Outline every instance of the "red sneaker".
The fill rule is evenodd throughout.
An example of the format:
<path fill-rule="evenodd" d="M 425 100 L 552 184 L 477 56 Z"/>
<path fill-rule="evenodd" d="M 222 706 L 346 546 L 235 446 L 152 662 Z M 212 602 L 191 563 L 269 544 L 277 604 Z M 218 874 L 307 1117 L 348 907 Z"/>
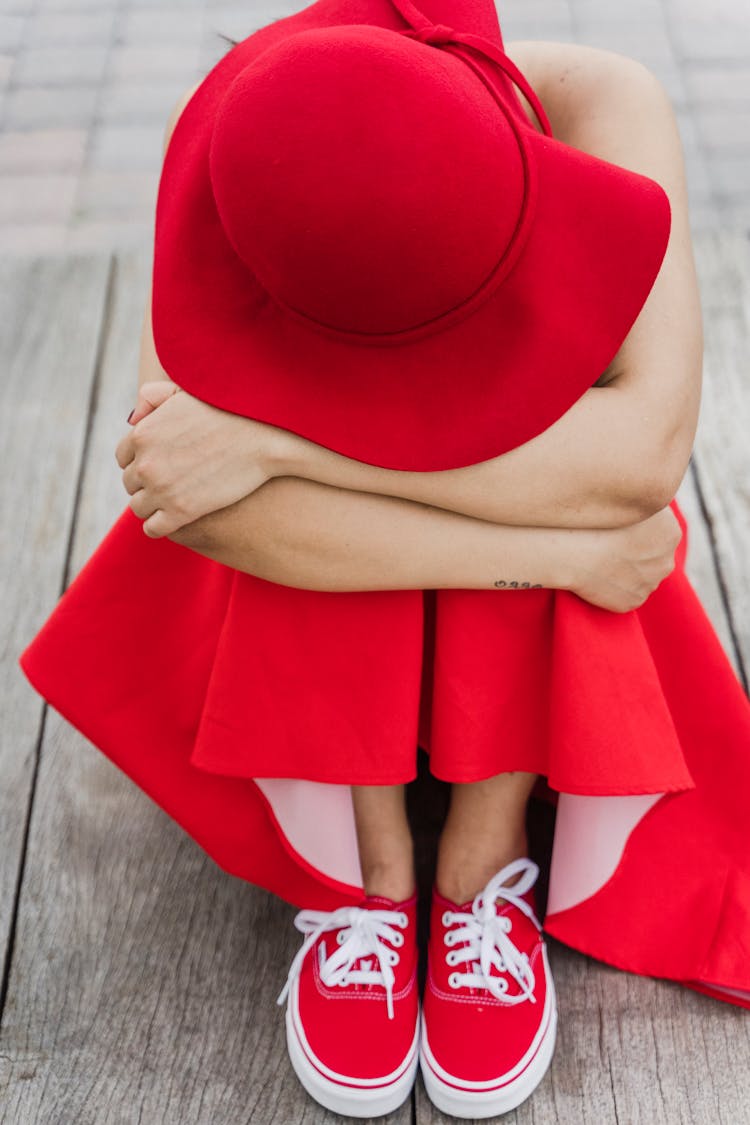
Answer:
<path fill-rule="evenodd" d="M 295 926 L 308 936 L 293 961 L 278 1003 L 288 995 L 286 1022 L 288 1051 L 294 1070 L 308 1093 L 323 1106 L 338 1113 L 356 1117 L 370 1117 L 392 1112 L 407 1098 L 413 1086 L 418 1065 L 419 1018 L 415 895 L 400 904 L 379 896 L 367 896 L 359 906 L 341 908 L 332 912 L 302 911 L 295 917 Z"/>
<path fill-rule="evenodd" d="M 420 1060 L 426 1090 L 435 1107 L 455 1117 L 478 1119 L 505 1113 L 522 1103 L 540 1082 L 551 1062 L 556 1036 L 556 999 L 541 928 L 534 911 L 533 886 L 540 870 L 530 859 L 515 860 L 497 873 L 473 901 L 458 907 L 433 890 L 427 981 L 423 1006 Z M 520 871 L 519 881 L 510 886 L 505 883 Z"/>

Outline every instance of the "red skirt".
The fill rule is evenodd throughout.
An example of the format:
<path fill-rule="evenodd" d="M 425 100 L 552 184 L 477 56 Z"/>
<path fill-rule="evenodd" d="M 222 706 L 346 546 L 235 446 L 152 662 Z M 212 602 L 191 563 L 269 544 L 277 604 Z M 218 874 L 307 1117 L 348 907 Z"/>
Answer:
<path fill-rule="evenodd" d="M 622 969 L 677 981 L 750 1007 L 750 704 L 683 569 L 687 544 L 685 520 L 673 501 L 684 532 L 673 571 L 637 611 L 614 615 L 564 591 L 407 590 L 335 593 L 290 588 L 231 570 L 166 539 L 149 540 L 129 508 L 124 511 L 19 659 L 33 686 L 188 832 L 225 871 L 272 891 L 294 905 L 325 910 L 359 900 L 361 881 L 349 784 L 401 784 L 415 779 L 418 745 L 428 752 L 431 773 L 446 781 L 469 782 L 517 769 L 540 773 L 557 805 L 545 929 L 561 941 Z"/>

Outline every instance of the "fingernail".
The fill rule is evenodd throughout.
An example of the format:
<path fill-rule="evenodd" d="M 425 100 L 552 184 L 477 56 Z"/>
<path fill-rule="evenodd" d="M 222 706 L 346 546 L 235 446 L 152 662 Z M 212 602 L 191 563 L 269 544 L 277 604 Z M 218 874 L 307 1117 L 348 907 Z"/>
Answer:
<path fill-rule="evenodd" d="M 135 412 L 135 408 L 133 408 L 128 416 L 127 421 L 129 424 L 130 422 L 132 417 Z"/>

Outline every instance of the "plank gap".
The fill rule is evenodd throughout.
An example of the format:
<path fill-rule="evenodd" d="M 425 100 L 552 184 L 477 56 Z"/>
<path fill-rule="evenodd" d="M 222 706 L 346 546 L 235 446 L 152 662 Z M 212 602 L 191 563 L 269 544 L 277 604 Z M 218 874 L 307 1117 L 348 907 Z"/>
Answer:
<path fill-rule="evenodd" d="M 32 815 L 41 759 L 41 749 L 45 734 L 48 711 L 46 702 L 42 709 L 38 732 L 34 746 L 32 772 L 29 789 L 28 798 L 12 904 L 11 908 L 0 989 L 0 1031 L 2 1030 L 3 1020 L 9 989 L 22 891 L 26 869 Z"/>

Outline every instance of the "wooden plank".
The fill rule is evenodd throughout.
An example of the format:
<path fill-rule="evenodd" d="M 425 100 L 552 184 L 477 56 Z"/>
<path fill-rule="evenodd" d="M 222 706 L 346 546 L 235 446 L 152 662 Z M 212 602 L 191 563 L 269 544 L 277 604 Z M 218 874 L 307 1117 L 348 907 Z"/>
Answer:
<path fill-rule="evenodd" d="M 750 246 L 745 232 L 720 231 L 708 232 L 695 243 L 705 317 L 704 389 L 695 455 L 697 474 L 708 515 L 710 535 L 731 616 L 733 630 L 742 665 L 741 672 L 746 689 L 750 658 L 750 540 L 750 388 L 748 384 L 748 356 L 750 352 Z"/>
<path fill-rule="evenodd" d="M 688 543 L 685 570 L 690 581 L 696 591 L 707 614 L 736 673 L 739 674 L 737 655 L 731 626 L 717 574 L 710 533 L 701 507 L 701 503 L 695 482 L 695 466 L 692 461 L 677 495 L 677 500 L 686 518 L 688 526 Z"/>
<path fill-rule="evenodd" d="M 286 1057 L 283 1010 L 274 1003 L 302 937 L 292 924 L 295 910 L 277 898 L 222 872 L 190 838 L 102 755 L 55 714 L 46 730 L 6 1020 L 0 1045 L 2 1121 L 89 1125 L 143 1121 L 169 1125 L 201 1125 L 215 1122 L 320 1125 L 341 1119 L 321 1109 L 301 1088 Z M 132 404 L 137 378 L 137 348 L 150 259 L 133 253 L 118 257 L 111 320 L 70 571 L 75 574 L 126 502 L 113 452 Z M 412 1119 L 410 1103 L 383 1121 L 401 1125 Z"/>
<path fill-rule="evenodd" d="M 44 703 L 30 687 L 17 664 L 18 655 L 38 629 L 61 590 L 87 420 L 87 405 L 94 373 L 109 261 L 108 257 L 93 258 L 0 260 L 0 417 L 2 545 L 0 552 L 0 588 L 2 592 L 2 674 L 0 678 L 0 896 L 0 960 L 4 961 L 12 932 L 17 887 Z"/>

